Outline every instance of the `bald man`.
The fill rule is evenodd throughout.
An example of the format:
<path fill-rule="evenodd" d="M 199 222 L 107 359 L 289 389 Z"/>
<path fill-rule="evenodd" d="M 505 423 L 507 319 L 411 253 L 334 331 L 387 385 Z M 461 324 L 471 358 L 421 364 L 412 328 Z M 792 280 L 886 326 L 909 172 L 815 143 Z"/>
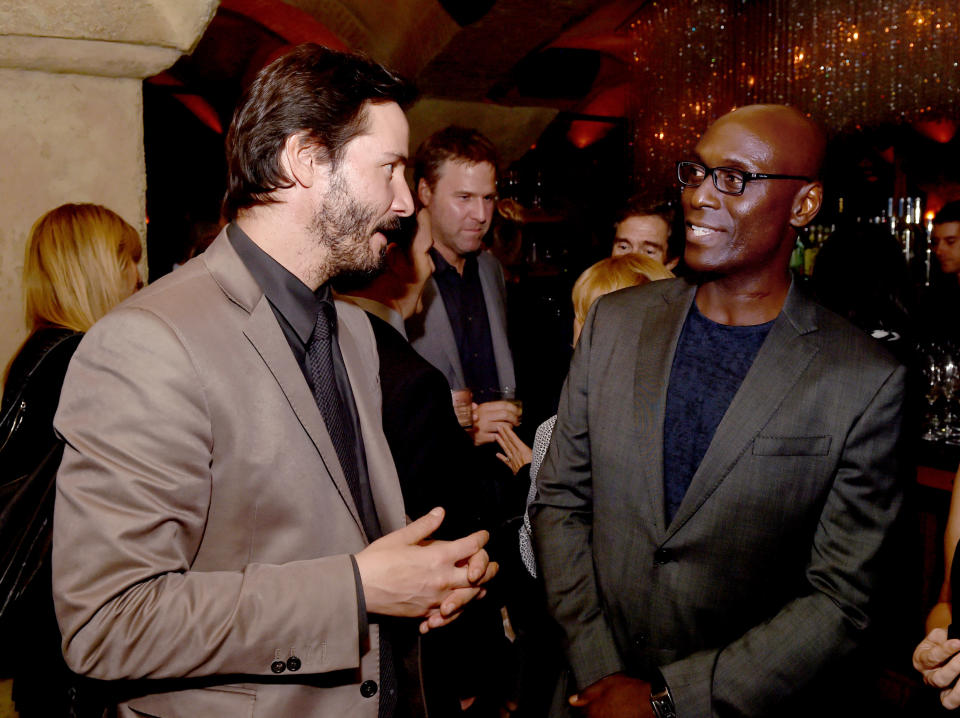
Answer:
<path fill-rule="evenodd" d="M 837 694 L 827 679 L 842 675 L 846 692 L 856 695 L 843 660 L 853 656 L 868 626 L 887 534 L 903 500 L 896 463 L 904 382 L 904 370 L 866 335 L 802 295 L 787 269 L 797 230 L 815 218 L 823 197 L 817 176 L 825 144 L 820 130 L 799 112 L 783 106 L 747 106 L 718 119 L 701 138 L 691 160 L 677 164 L 686 228 L 685 261 L 695 275 L 609 294 L 592 305 L 562 395 L 552 444 L 538 479 L 538 498 L 532 508 L 534 537 L 552 612 L 566 632 L 571 673 L 559 697 L 588 716 L 750 716 L 832 715 Z"/>

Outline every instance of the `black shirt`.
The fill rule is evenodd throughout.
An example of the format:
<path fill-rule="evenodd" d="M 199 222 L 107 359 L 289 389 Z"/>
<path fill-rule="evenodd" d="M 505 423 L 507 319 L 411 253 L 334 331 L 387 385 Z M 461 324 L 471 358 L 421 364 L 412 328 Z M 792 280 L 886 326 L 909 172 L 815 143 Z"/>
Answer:
<path fill-rule="evenodd" d="M 458 349 L 467 387 L 472 390 L 475 403 L 480 403 L 495 399 L 500 386 L 493 347 L 491 329 L 479 274 L 479 265 L 476 253 L 466 255 L 462 276 L 442 256 L 436 249 L 430 249 L 435 266 L 434 277 L 448 315 Z"/>

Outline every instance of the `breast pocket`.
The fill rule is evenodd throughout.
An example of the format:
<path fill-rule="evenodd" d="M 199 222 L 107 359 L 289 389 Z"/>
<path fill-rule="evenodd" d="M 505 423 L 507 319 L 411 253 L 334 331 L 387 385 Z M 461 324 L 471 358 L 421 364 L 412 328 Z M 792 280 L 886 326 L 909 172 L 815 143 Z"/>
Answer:
<path fill-rule="evenodd" d="M 819 436 L 758 436 L 754 441 L 751 454 L 759 456 L 826 456 L 830 451 L 832 437 L 828 435 Z"/>

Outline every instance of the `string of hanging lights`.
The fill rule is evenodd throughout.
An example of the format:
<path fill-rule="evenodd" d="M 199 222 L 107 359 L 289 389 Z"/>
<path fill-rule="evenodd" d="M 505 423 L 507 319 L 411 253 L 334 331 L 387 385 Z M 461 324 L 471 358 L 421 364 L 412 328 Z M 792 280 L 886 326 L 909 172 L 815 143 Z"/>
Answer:
<path fill-rule="evenodd" d="M 641 183 L 671 182 L 674 162 L 689 153 L 696 139 L 713 119 L 736 107 L 759 102 L 790 103 L 822 121 L 830 130 L 838 131 L 890 122 L 928 121 L 960 114 L 960 4 L 954 0 L 655 0 L 644 5 L 628 23 L 633 43 L 633 74 L 629 101 L 636 174 Z"/>

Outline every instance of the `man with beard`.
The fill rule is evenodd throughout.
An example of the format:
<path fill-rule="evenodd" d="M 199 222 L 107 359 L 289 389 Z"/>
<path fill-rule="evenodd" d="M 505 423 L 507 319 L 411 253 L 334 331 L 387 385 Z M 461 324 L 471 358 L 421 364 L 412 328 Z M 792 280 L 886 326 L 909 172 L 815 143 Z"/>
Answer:
<path fill-rule="evenodd" d="M 384 68 L 362 58 L 305 44 L 263 69 L 242 99 L 227 136 L 228 187 L 223 210 L 230 223 L 206 252 L 117 310 L 90 331 L 69 368 L 55 424 L 68 443 L 58 479 L 54 541 L 54 594 L 67 662 L 77 672 L 105 680 L 139 679 L 116 685 L 120 715 L 275 716 L 403 716 L 414 714 L 420 691 L 408 690 L 400 660 L 405 636 L 437 628 L 453 619 L 496 570 L 483 549 L 484 531 L 450 542 L 427 540 L 444 518 L 441 508 L 408 525 L 397 476 L 380 423 L 378 365 L 372 330 L 363 311 L 332 299 L 327 282 L 341 272 L 371 270 L 379 265 L 387 231 L 414 208 L 403 174 L 409 132 L 402 108 L 412 98 L 409 86 Z"/>
<path fill-rule="evenodd" d="M 685 262 L 695 275 L 608 294 L 592 306 L 577 344 L 532 510 L 533 535 L 552 613 L 565 630 L 572 675 L 560 698 L 589 716 L 822 716 L 863 714 L 864 691 L 857 681 L 861 647 L 873 617 L 888 534 L 902 501 L 897 459 L 905 370 L 861 330 L 806 298 L 792 281 L 788 265 L 798 230 L 815 218 L 823 197 L 817 177 L 826 142 L 819 128 L 796 109 L 762 104 L 727 113 L 707 129 L 690 160 L 678 163 L 686 230 Z"/>

